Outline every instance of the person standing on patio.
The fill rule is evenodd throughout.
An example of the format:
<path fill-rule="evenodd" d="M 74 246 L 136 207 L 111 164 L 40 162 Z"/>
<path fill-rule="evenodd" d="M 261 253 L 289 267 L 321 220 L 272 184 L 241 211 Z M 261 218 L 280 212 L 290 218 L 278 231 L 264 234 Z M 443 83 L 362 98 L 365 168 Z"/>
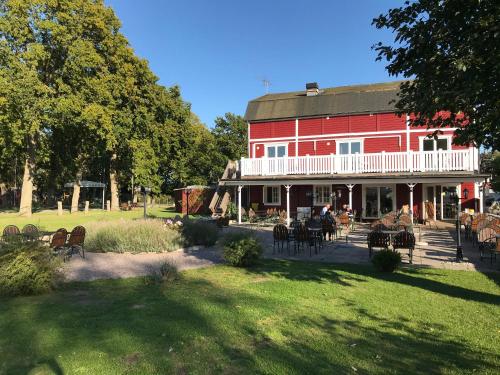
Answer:
<path fill-rule="evenodd" d="M 331 206 L 329 205 L 331 204 L 326 204 L 322 209 L 320 214 L 320 218 L 323 219 L 328 211 L 329 211 Z"/>

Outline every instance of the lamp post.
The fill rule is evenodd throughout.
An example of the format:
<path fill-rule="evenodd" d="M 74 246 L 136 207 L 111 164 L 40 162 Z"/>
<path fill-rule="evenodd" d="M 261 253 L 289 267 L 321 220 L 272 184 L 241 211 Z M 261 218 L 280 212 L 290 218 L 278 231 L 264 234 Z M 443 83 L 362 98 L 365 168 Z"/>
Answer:
<path fill-rule="evenodd" d="M 151 192 L 151 188 L 143 186 L 141 186 L 141 192 L 143 195 L 143 207 L 144 211 L 143 214 L 145 220 L 147 216 L 147 194 Z"/>
<path fill-rule="evenodd" d="M 191 194 L 191 190 L 190 188 L 186 188 L 185 190 L 186 194 L 186 204 L 187 218 L 189 218 L 189 195 Z"/>
<path fill-rule="evenodd" d="M 456 257 L 456 261 L 459 262 L 463 260 L 463 254 L 461 240 L 461 235 L 460 210 L 458 209 L 458 205 L 461 199 L 468 199 L 468 189 L 464 189 L 463 192 L 463 197 L 461 197 L 459 192 L 453 191 L 450 192 L 451 198 L 454 199 L 457 206 L 456 228 L 457 234 L 457 242 Z"/>

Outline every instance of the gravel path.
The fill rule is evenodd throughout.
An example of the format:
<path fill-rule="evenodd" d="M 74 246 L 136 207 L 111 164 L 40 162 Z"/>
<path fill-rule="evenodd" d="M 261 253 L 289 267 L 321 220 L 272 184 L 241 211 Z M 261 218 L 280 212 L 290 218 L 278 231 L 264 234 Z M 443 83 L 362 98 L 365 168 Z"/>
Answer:
<path fill-rule="evenodd" d="M 99 279 L 125 278 L 142 276 L 150 274 L 153 269 L 158 269 L 164 261 L 168 261 L 176 265 L 179 271 L 210 266 L 222 262 L 220 255 L 220 251 L 215 248 L 193 247 L 191 248 L 178 250 L 173 252 L 157 253 L 140 253 L 136 254 L 128 253 L 86 253 L 85 260 L 75 254 L 65 266 L 65 275 L 67 281 L 89 281 Z"/>

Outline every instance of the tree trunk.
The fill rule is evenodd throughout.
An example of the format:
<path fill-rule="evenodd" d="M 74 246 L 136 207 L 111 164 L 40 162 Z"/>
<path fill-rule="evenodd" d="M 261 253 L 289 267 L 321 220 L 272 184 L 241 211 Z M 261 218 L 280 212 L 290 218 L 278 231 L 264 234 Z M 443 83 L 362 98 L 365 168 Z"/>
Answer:
<path fill-rule="evenodd" d="M 81 187 L 80 184 L 82 176 L 82 172 L 78 172 L 76 176 L 76 178 L 75 182 L 73 186 L 73 191 L 71 207 L 71 213 L 79 212 L 78 211 L 78 206 L 80 194 Z"/>
<path fill-rule="evenodd" d="M 21 194 L 19 213 L 23 216 L 31 217 L 32 213 L 33 186 L 33 177 L 32 173 L 33 169 L 33 163 L 28 156 L 25 161 L 23 179 Z"/>
<path fill-rule="evenodd" d="M 111 205 L 111 210 L 119 210 L 119 199 L 118 186 L 116 170 L 115 166 L 116 154 L 113 154 L 111 158 L 110 173 L 110 183 Z"/>

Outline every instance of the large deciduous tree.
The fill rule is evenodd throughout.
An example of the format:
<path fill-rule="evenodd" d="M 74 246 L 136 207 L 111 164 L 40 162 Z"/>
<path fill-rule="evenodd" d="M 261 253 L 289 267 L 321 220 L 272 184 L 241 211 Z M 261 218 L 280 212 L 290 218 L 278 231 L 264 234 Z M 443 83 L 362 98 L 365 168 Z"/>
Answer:
<path fill-rule="evenodd" d="M 379 29 L 386 28 L 393 31 L 395 35 L 394 45 L 377 44 L 373 47 L 378 53 L 377 59 L 388 61 L 387 70 L 391 75 L 400 76 L 410 79 L 402 84 L 400 96 L 396 104 L 399 113 L 413 113 L 411 124 L 417 126 L 428 126 L 434 128 L 452 126 L 457 128 L 454 142 L 460 144 L 473 144 L 500 149 L 500 127 L 497 122 L 500 116 L 500 3 L 496 0 L 419 0 L 411 2 L 407 0 L 402 7 L 391 9 L 373 20 L 373 24 Z"/>

